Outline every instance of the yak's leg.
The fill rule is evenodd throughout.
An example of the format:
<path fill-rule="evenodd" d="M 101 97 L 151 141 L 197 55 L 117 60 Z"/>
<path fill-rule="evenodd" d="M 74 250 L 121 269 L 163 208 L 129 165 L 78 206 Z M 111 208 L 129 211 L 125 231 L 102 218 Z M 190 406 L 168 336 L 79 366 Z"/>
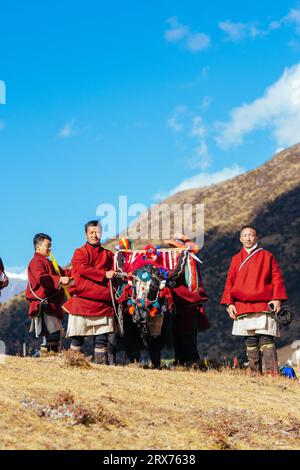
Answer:
<path fill-rule="evenodd" d="M 128 314 L 124 316 L 124 330 L 123 345 L 126 355 L 128 359 L 131 363 L 140 361 L 141 347 L 141 342 L 139 338 L 139 334 L 137 326 L 133 322 L 131 316 L 130 318 Z"/>
<path fill-rule="evenodd" d="M 149 351 L 151 362 L 153 366 L 154 369 L 160 368 L 161 359 L 162 341 L 161 336 L 151 336 L 149 342 Z"/>

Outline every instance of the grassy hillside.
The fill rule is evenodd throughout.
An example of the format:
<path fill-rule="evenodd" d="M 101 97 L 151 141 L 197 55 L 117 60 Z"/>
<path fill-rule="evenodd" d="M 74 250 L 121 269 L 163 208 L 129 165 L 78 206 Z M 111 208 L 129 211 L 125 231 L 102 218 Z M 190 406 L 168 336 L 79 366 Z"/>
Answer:
<path fill-rule="evenodd" d="M 5 364 L 0 365 L 1 380 L 0 385 L 0 449 L 168 449 L 300 449 L 300 426 L 299 383 L 283 378 L 264 378 L 251 379 L 242 371 L 205 372 L 181 370 L 146 370 L 133 366 L 124 368 L 92 365 L 86 368 L 67 367 L 64 358 L 52 357 L 36 359 L 12 357 L 7 356 Z M 60 413 L 71 415 L 60 419 Z"/>

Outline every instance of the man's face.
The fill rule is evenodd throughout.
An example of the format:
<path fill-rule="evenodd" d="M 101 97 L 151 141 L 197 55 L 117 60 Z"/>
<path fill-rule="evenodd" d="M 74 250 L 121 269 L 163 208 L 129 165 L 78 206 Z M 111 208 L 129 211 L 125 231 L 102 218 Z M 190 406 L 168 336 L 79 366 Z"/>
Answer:
<path fill-rule="evenodd" d="M 43 239 L 41 243 L 37 245 L 36 252 L 40 253 L 41 254 L 46 257 L 50 256 L 52 243 L 51 242 L 51 241 L 47 239 Z"/>
<path fill-rule="evenodd" d="M 243 244 L 244 248 L 249 249 L 251 249 L 257 242 L 258 238 L 255 230 L 251 228 L 246 228 L 241 232 L 240 239 L 241 243 Z"/>
<path fill-rule="evenodd" d="M 102 233 L 100 226 L 91 226 L 87 228 L 86 236 L 88 243 L 90 243 L 92 245 L 98 245 L 101 239 Z"/>

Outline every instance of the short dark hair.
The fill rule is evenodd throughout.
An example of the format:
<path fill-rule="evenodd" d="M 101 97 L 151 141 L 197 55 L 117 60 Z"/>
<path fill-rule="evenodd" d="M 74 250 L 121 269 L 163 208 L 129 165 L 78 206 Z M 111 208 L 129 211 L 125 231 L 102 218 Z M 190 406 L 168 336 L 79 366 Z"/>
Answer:
<path fill-rule="evenodd" d="M 51 243 L 52 239 L 49 235 L 43 233 L 39 233 L 34 236 L 33 241 L 34 248 L 36 249 L 37 245 L 41 244 L 45 239 L 49 240 Z"/>
<path fill-rule="evenodd" d="M 102 228 L 102 225 L 100 220 L 92 220 L 88 222 L 85 225 L 85 230 L 86 234 L 87 232 L 88 227 L 93 227 L 100 226 L 98 227 Z"/>
<path fill-rule="evenodd" d="M 255 231 L 257 236 L 258 236 L 258 230 L 252 225 L 244 225 L 240 230 L 240 236 L 243 230 L 249 228 L 247 229 L 251 229 Z"/>

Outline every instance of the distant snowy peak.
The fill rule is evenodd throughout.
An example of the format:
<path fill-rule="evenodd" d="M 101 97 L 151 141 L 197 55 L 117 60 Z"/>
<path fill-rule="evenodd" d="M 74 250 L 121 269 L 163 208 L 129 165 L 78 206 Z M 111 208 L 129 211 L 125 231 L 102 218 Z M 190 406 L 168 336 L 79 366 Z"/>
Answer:
<path fill-rule="evenodd" d="M 17 273 L 11 272 L 6 270 L 6 274 L 9 279 L 16 279 L 26 281 L 28 280 L 28 277 L 27 270 L 21 271 L 23 272 Z"/>
<path fill-rule="evenodd" d="M 0 303 L 4 303 L 5 302 L 16 295 L 20 294 L 22 292 L 26 289 L 28 278 L 27 269 L 19 268 L 21 269 L 15 268 L 8 268 L 5 272 L 9 279 L 9 283 L 8 287 L 4 288 L 0 293 L 1 294 Z"/>

